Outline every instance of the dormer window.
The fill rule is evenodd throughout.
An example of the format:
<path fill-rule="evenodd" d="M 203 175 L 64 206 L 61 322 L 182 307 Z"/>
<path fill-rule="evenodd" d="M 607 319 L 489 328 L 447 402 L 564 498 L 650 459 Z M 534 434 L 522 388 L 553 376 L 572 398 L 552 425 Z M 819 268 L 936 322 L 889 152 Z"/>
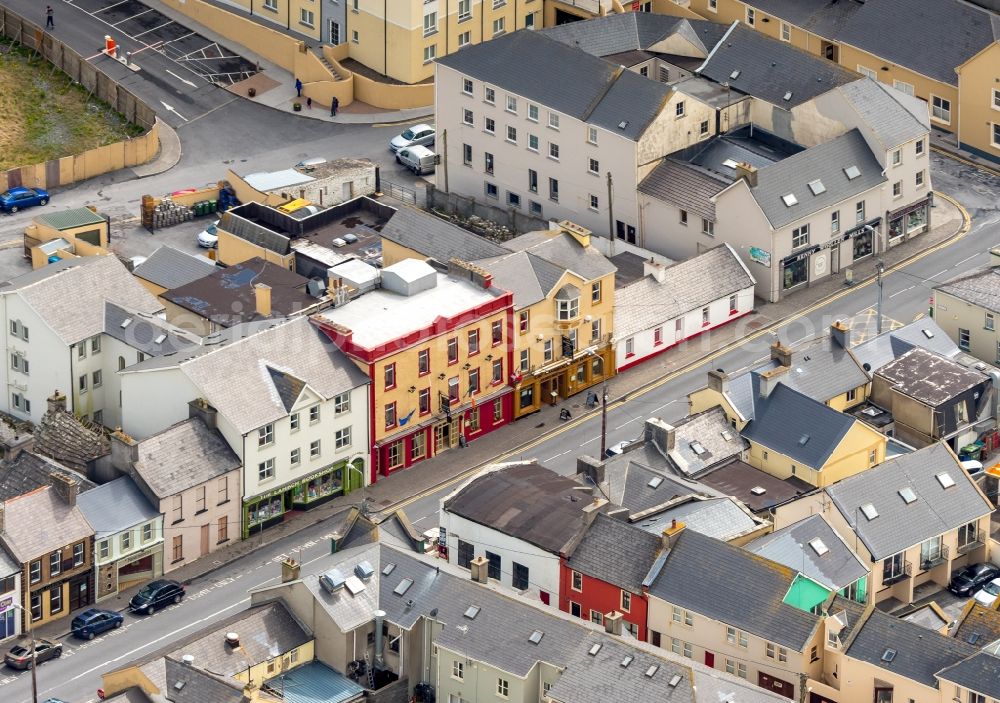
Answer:
<path fill-rule="evenodd" d="M 569 285 L 565 285 L 556 295 L 556 304 L 557 320 L 562 321 L 569 321 L 578 317 L 580 305 L 579 296 L 579 291 L 575 286 Z"/>

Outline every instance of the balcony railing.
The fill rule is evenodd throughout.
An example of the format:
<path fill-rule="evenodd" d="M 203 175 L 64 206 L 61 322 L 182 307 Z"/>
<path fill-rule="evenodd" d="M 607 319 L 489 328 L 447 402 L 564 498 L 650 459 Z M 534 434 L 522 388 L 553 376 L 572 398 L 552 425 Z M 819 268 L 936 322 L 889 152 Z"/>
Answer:
<path fill-rule="evenodd" d="M 921 560 L 920 566 L 923 571 L 928 571 L 940 565 L 949 561 L 949 547 L 946 545 L 942 545 L 938 554 L 929 557 Z"/>
<path fill-rule="evenodd" d="M 883 572 L 882 584 L 887 586 L 911 578 L 912 570 L 911 562 L 907 561 L 904 561 L 901 569 L 887 575 Z"/>
<path fill-rule="evenodd" d="M 980 538 L 966 544 L 958 546 L 957 550 L 957 554 L 962 555 L 969 553 L 985 546 L 985 542 L 984 539 Z"/>

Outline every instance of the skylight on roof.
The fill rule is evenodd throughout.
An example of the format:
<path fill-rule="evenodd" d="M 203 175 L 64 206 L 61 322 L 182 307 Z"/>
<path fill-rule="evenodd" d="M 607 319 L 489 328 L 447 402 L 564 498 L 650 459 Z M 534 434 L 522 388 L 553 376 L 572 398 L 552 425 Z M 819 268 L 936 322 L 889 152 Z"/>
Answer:
<path fill-rule="evenodd" d="M 818 556 L 822 556 L 828 552 L 829 548 L 825 544 L 822 539 L 817 537 L 809 541 L 810 546 Z"/>
<path fill-rule="evenodd" d="M 955 482 L 948 472 L 940 472 L 935 476 L 942 488 L 946 489 L 954 486 Z"/>
<path fill-rule="evenodd" d="M 365 584 L 360 579 L 353 575 L 347 578 L 345 582 L 345 586 L 352 596 L 357 594 L 365 590 Z"/>
<path fill-rule="evenodd" d="M 734 435 L 729 429 L 721 431 L 721 435 L 726 442 L 727 440 L 727 442 L 732 440 Z"/>
<path fill-rule="evenodd" d="M 132 318 L 127 318 L 120 323 L 120 327 L 123 329 L 127 328 L 132 322 Z"/>
<path fill-rule="evenodd" d="M 848 180 L 852 180 L 860 176 L 860 172 L 859 168 L 855 165 L 851 165 L 844 168 L 844 172 Z"/>
<path fill-rule="evenodd" d="M 982 634 L 978 632 L 972 632 L 965 640 L 971 645 L 975 645 L 979 640 Z"/>
<path fill-rule="evenodd" d="M 881 661 L 888 663 L 892 662 L 896 656 L 897 653 L 896 650 L 890 649 L 886 649 L 883 653 L 881 657 Z"/>
<path fill-rule="evenodd" d="M 538 630 L 534 630 L 528 639 L 531 643 L 536 645 L 540 642 L 544 635 L 542 631 Z"/>
<path fill-rule="evenodd" d="M 587 653 L 591 656 L 595 656 L 599 652 L 602 647 L 602 644 L 598 643 L 593 644 Z"/>
<path fill-rule="evenodd" d="M 783 100 L 788 101 L 792 100 L 791 99 L 793 94 L 792 91 L 788 91 L 783 95 Z"/>
<path fill-rule="evenodd" d="M 628 120 L 624 120 L 618 123 L 618 127 L 620 130 L 624 130 L 628 127 L 629 123 L 629 121 Z"/>
<path fill-rule="evenodd" d="M 681 680 L 682 676 L 676 674 L 669 680 L 668 685 L 673 688 L 677 686 Z"/>
<path fill-rule="evenodd" d="M 735 69 L 737 70 L 732 71 L 729 77 L 731 80 L 735 80 L 740 76 L 741 72 L 739 69 Z"/>
<path fill-rule="evenodd" d="M 634 659 L 633 655 L 626 655 L 622 660 L 620 666 L 626 668 L 631 664 Z"/>
<path fill-rule="evenodd" d="M 646 677 L 651 678 L 655 675 L 659 668 L 659 665 L 652 665 L 646 670 L 645 675 Z"/>
<path fill-rule="evenodd" d="M 473 605 L 473 606 L 468 607 L 464 613 L 464 617 L 465 617 L 471 620 L 476 618 L 476 617 L 481 610 L 481 607 Z"/>
<path fill-rule="evenodd" d="M 647 487 L 655 489 L 663 482 L 663 477 L 655 476 L 647 483 Z"/>
<path fill-rule="evenodd" d="M 878 513 L 873 504 L 871 503 L 867 503 L 859 507 L 861 511 L 869 521 L 873 520 L 878 517 Z"/>
<path fill-rule="evenodd" d="M 695 454 L 699 456 L 707 452 L 703 445 L 696 441 L 690 443 L 690 448 Z"/>
<path fill-rule="evenodd" d="M 784 204 L 788 207 L 792 207 L 798 203 L 798 201 L 794 193 L 789 193 L 781 197 Z"/>
<path fill-rule="evenodd" d="M 922 333 L 924 334 L 926 338 L 931 339 L 934 337 L 934 332 L 929 329 L 921 329 Z"/>
<path fill-rule="evenodd" d="M 804 446 L 808 443 L 810 439 L 810 435 L 808 434 L 804 434 L 799 437 L 798 443 L 800 446 Z"/>
<path fill-rule="evenodd" d="M 382 569 L 382 575 L 386 576 L 390 575 L 394 569 L 396 565 L 390 562 Z"/>
<path fill-rule="evenodd" d="M 400 596 L 404 595 L 407 591 L 413 584 L 413 579 L 409 578 L 404 578 L 396 587 L 393 592 L 397 595 Z"/>
<path fill-rule="evenodd" d="M 755 486 L 750 489 L 751 494 L 758 496 L 766 494 L 766 489 L 760 486 Z"/>
<path fill-rule="evenodd" d="M 906 504 L 910 504 L 916 501 L 917 497 L 911 487 L 907 486 L 899 490 L 898 493 L 903 500 Z"/>
<path fill-rule="evenodd" d="M 738 162 L 730 158 L 726 158 L 722 163 L 722 165 L 728 168 L 733 169 L 737 168 Z"/>
<path fill-rule="evenodd" d="M 166 334 L 160 334 L 154 339 L 154 343 L 159 344 L 161 344 L 166 340 L 167 336 Z"/>
<path fill-rule="evenodd" d="M 825 192 L 826 192 L 826 188 L 821 179 L 816 179 L 809 182 L 808 186 L 813 195 L 817 196 Z"/>

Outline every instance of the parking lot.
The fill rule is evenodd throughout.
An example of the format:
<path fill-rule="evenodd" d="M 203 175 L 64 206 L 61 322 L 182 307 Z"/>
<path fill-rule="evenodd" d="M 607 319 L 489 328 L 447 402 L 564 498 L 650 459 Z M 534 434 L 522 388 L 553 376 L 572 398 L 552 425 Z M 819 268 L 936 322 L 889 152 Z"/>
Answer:
<path fill-rule="evenodd" d="M 224 87 L 248 78 L 257 72 L 257 66 L 228 48 L 202 36 L 137 0 L 71 0 L 71 4 L 96 18 L 107 26 L 107 33 L 120 42 L 124 39 L 130 39 L 141 45 L 132 52 L 153 50 L 161 53 L 201 78 Z"/>

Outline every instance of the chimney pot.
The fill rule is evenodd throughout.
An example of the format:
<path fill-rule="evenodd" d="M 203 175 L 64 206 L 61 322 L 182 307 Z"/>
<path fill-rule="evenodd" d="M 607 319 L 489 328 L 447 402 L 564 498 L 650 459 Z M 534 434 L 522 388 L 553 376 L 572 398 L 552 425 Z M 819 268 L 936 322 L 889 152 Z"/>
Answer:
<path fill-rule="evenodd" d="M 778 361 L 781 366 L 790 368 L 792 364 L 792 349 L 776 341 L 771 346 L 771 359 Z"/>
<path fill-rule="evenodd" d="M 225 641 L 228 646 L 232 648 L 238 647 L 240 643 L 239 634 L 235 632 L 228 632 L 225 637 Z"/>
<path fill-rule="evenodd" d="M 282 583 L 298 580 L 300 577 L 300 570 L 301 568 L 298 562 L 291 558 L 287 558 L 282 560 L 281 564 L 282 568 Z"/>
<path fill-rule="evenodd" d="M 622 632 L 622 613 L 617 611 L 613 611 L 605 614 L 605 629 L 607 633 L 617 636 L 621 636 Z"/>
<path fill-rule="evenodd" d="M 470 564 L 470 575 L 473 580 L 484 584 L 488 582 L 488 561 L 484 555 L 481 555 L 474 558 Z"/>
<path fill-rule="evenodd" d="M 255 309 L 257 314 L 263 317 L 270 317 L 272 312 L 271 299 L 271 287 L 262 283 L 258 283 L 254 285 L 255 299 Z"/>
<path fill-rule="evenodd" d="M 685 528 L 685 523 L 672 519 L 670 527 L 664 529 L 661 535 L 662 547 L 664 550 L 668 550 L 672 548 L 681 534 L 682 534 Z"/>
<path fill-rule="evenodd" d="M 66 396 L 56 389 L 52 396 L 47 399 L 47 413 L 66 412 L 67 408 L 66 401 Z"/>
<path fill-rule="evenodd" d="M 757 186 L 757 168 L 745 162 L 741 162 L 736 165 L 735 170 L 737 179 L 743 179 L 747 181 L 748 186 L 752 188 Z"/>
<path fill-rule="evenodd" d="M 850 348 L 851 344 L 851 327 L 844 322 L 839 320 L 831 324 L 831 335 L 836 343 L 845 350 Z"/>

